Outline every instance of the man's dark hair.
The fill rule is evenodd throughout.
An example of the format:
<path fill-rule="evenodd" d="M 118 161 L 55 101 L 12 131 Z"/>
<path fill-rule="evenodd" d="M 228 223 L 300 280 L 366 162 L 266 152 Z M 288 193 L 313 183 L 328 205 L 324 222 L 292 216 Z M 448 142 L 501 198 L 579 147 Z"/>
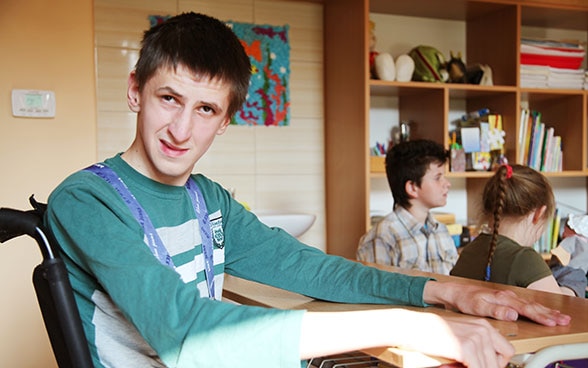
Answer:
<path fill-rule="evenodd" d="M 217 79 L 229 84 L 231 88 L 230 101 L 228 111 L 230 116 L 234 115 L 240 108 L 246 99 L 251 71 L 250 61 L 239 40 L 233 32 L 226 24 L 215 18 L 205 15 L 191 12 L 177 15 L 145 31 L 139 57 L 135 69 L 137 83 L 140 91 L 159 68 L 167 67 L 175 69 L 180 65 L 184 66 L 194 73 L 195 77 Z"/>
<path fill-rule="evenodd" d="M 394 200 L 394 208 L 398 205 L 406 208 L 410 208 L 409 197 L 405 189 L 405 184 L 410 181 L 420 187 L 422 179 L 426 173 L 431 163 L 436 163 L 440 165 L 445 164 L 449 157 L 449 152 L 440 144 L 434 141 L 421 139 L 404 142 L 391 146 L 387 153 L 385 162 L 387 178 Z"/>

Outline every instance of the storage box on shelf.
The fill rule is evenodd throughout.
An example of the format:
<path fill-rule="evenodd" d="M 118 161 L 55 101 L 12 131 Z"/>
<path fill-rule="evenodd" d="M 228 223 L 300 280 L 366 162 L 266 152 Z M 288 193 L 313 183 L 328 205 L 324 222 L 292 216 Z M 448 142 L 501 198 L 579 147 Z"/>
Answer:
<path fill-rule="evenodd" d="M 370 156 L 370 172 L 373 174 L 385 174 L 386 170 L 385 169 L 385 157 L 381 156 Z"/>
<path fill-rule="evenodd" d="M 417 129 L 411 129 L 411 138 L 428 138 L 441 142 L 448 147 L 450 126 L 449 116 L 450 108 L 455 102 L 461 103 L 466 111 L 488 108 L 502 115 L 506 134 L 506 155 L 510 162 L 516 162 L 520 149 L 518 137 L 521 106 L 540 111 L 561 136 L 564 144 L 562 173 L 547 173 L 548 176 L 585 177 L 588 172 L 587 91 L 522 88 L 519 81 L 520 59 L 520 39 L 527 27 L 581 31 L 586 41 L 588 29 L 588 3 L 575 0 L 550 1 L 509 0 L 449 0 L 441 2 L 434 0 L 391 1 L 383 0 L 325 0 L 325 112 L 327 207 L 327 252 L 354 258 L 358 240 L 369 228 L 369 206 L 370 176 L 375 175 L 381 177 L 383 173 L 371 174 L 372 161 L 367 157 L 369 137 L 370 96 L 386 96 L 398 100 L 398 121 L 416 121 Z M 465 47 L 464 54 L 467 64 L 484 63 L 492 67 L 494 86 L 370 80 L 368 59 L 369 43 L 369 20 L 371 14 L 387 14 L 407 17 L 420 17 L 463 22 L 465 31 Z M 484 184 L 491 172 L 466 172 L 462 173 L 448 173 L 449 177 L 466 178 L 468 217 L 475 215 Z M 403 36 L 401 32 L 398 37 L 400 43 Z"/>

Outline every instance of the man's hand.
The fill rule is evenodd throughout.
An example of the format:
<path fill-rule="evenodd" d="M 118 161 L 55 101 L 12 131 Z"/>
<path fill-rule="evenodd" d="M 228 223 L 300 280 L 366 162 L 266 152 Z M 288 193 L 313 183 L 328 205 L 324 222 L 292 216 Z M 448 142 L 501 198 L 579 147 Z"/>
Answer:
<path fill-rule="evenodd" d="M 443 304 L 446 308 L 455 309 L 463 313 L 479 316 L 490 317 L 500 320 L 511 321 L 517 320 L 519 316 L 524 316 L 535 322 L 548 326 L 565 325 L 569 324 L 571 317 L 532 301 L 525 300 L 509 290 L 495 290 L 479 286 L 460 284 L 448 282 L 447 283 L 431 281 L 425 285 L 424 296 L 425 302 L 431 304 Z"/>
<path fill-rule="evenodd" d="M 407 310 L 400 308 L 340 312 L 305 312 L 302 322 L 300 352 L 302 359 L 317 356 L 323 356 L 348 351 L 352 351 L 375 347 L 392 346 L 450 359 L 472 368 L 494 368 L 505 367 L 515 353 L 514 348 L 486 319 L 462 316 L 442 317 L 433 313 L 427 313 Z M 456 363 L 452 367 L 459 367 Z"/>
<path fill-rule="evenodd" d="M 454 359 L 467 367 L 505 367 L 515 353 L 514 347 L 486 320 L 478 318 L 452 317 L 443 318 L 434 314 L 422 313 L 411 323 L 418 332 L 414 337 L 412 333 L 406 335 L 407 343 L 403 346 L 432 355 Z"/>

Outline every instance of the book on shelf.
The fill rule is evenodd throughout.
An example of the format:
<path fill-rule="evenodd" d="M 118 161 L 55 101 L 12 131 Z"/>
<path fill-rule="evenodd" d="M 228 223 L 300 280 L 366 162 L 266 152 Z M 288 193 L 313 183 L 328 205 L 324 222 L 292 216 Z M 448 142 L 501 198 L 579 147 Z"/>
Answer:
<path fill-rule="evenodd" d="M 551 160 L 553 155 L 554 133 L 554 127 L 549 127 L 546 131 L 543 145 L 543 149 L 541 157 L 540 171 L 549 171 L 551 167 Z"/>
<path fill-rule="evenodd" d="M 540 170 L 540 163 L 545 131 L 545 124 L 541 122 L 536 121 L 535 126 L 533 137 L 533 142 L 530 155 L 530 159 L 529 166 L 538 171 Z"/>
<path fill-rule="evenodd" d="M 556 209 L 553 217 L 549 219 L 541 236 L 533 246 L 536 251 L 540 253 L 548 253 L 557 246 L 559 242 L 559 238 L 561 227 L 561 215 L 559 209 Z"/>
<path fill-rule="evenodd" d="M 561 215 L 558 208 L 557 210 L 556 208 L 555 215 L 553 221 L 553 226 L 551 238 L 551 247 L 549 248 L 553 249 L 558 246 L 559 240 L 559 236 L 561 224 Z"/>
<path fill-rule="evenodd" d="M 537 130 L 538 132 L 541 122 L 541 113 L 535 111 L 531 111 L 529 115 L 528 129 L 527 134 L 525 138 L 525 151 L 524 160 L 523 164 L 532 167 L 533 157 L 534 153 L 534 149 L 537 143 L 538 135 Z"/>
<path fill-rule="evenodd" d="M 555 136 L 554 139 L 553 157 L 552 157 L 550 165 L 551 165 L 550 169 L 547 171 L 554 172 L 558 172 L 563 170 L 563 158 L 562 145 L 561 136 Z"/>
<path fill-rule="evenodd" d="M 523 135 L 524 144 L 520 147 L 522 147 L 522 160 L 520 163 L 527 166 L 529 159 L 529 152 L 531 144 L 531 138 L 533 133 L 534 125 L 536 120 L 540 119 L 540 115 L 536 112 L 528 111 L 526 115 L 525 128 L 524 137 Z"/>
<path fill-rule="evenodd" d="M 519 150 L 517 156 L 516 163 L 523 164 L 524 160 L 525 150 L 524 148 L 525 144 L 525 140 L 528 127 L 529 110 L 525 108 L 522 108 L 521 111 L 519 130 L 518 139 L 518 144 Z"/>
<path fill-rule="evenodd" d="M 561 137 L 556 135 L 555 129 L 542 121 L 542 117 L 540 112 L 522 109 L 519 131 L 519 144 L 520 150 L 517 157 L 517 163 L 528 166 L 538 171 L 547 172 L 556 172 L 562 170 L 562 158 Z"/>

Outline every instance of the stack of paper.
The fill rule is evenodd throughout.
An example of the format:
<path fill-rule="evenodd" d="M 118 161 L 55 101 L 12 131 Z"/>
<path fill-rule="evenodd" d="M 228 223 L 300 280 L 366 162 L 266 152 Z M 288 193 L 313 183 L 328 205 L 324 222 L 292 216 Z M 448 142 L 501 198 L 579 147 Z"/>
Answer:
<path fill-rule="evenodd" d="M 581 67 L 585 56 L 585 51 L 583 47 L 580 43 L 576 43 L 545 40 L 522 39 L 521 44 L 521 86 L 528 88 L 580 89 L 584 89 L 588 81 Z"/>
<path fill-rule="evenodd" d="M 521 64 L 526 65 L 536 65 L 549 66 L 557 68 L 578 69 L 581 67 L 585 55 L 585 51 L 582 45 L 578 42 L 568 42 L 548 40 L 521 39 Z"/>
<path fill-rule="evenodd" d="M 583 89 L 585 71 L 580 69 L 568 69 L 549 67 L 548 86 L 550 88 L 573 89 Z"/>
<path fill-rule="evenodd" d="M 571 69 L 557 68 L 545 66 L 527 65 L 521 65 L 521 87 L 532 88 L 574 89 L 583 89 L 586 81 L 585 71 L 580 69 Z"/>
<path fill-rule="evenodd" d="M 520 65 L 521 70 L 520 72 L 521 84 L 520 82 L 521 87 L 530 88 L 548 88 L 549 67 L 545 66 L 527 65 Z"/>

